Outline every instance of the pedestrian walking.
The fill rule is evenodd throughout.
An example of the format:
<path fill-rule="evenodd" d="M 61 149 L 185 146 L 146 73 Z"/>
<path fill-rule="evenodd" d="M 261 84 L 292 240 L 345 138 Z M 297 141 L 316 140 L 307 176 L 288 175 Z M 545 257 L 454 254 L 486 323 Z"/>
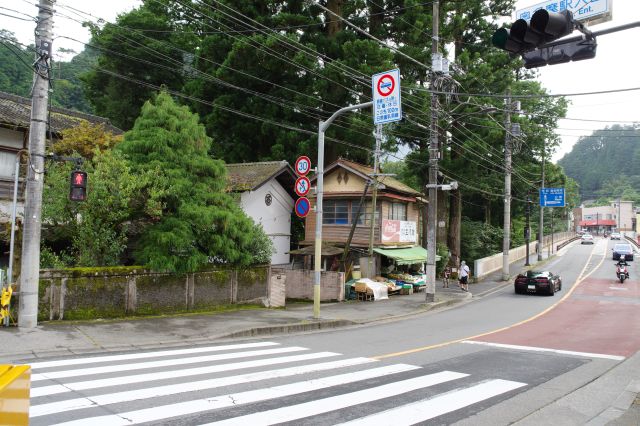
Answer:
<path fill-rule="evenodd" d="M 443 274 L 443 288 L 449 288 L 449 282 L 451 274 L 451 268 L 448 264 L 444 269 Z"/>
<path fill-rule="evenodd" d="M 464 291 L 468 291 L 468 279 L 470 271 L 469 267 L 467 266 L 465 261 L 462 261 L 459 270 L 459 285 L 460 289 Z"/>

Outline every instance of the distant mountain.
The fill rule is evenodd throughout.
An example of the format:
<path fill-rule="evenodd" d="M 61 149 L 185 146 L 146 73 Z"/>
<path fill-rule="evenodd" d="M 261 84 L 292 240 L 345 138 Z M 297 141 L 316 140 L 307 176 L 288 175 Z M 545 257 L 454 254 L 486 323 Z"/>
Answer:
<path fill-rule="evenodd" d="M 85 50 L 68 61 L 52 61 L 52 73 L 53 77 L 52 84 L 53 91 L 52 100 L 53 105 L 90 113 L 94 112 L 84 94 L 80 76 L 90 70 L 97 61 L 97 55 L 90 50 Z M 29 97 L 33 80 L 33 71 L 30 66 L 34 61 L 34 54 L 32 48 L 27 48 L 20 45 L 12 33 L 5 30 L 0 30 L 0 76 L 0 91 L 6 92 L 25 97 Z"/>
<path fill-rule="evenodd" d="M 581 195 L 583 199 L 628 197 L 633 198 L 640 194 L 640 125 L 618 125 L 595 131 L 589 136 L 582 136 L 574 146 L 571 152 L 565 155 L 558 163 L 568 176 L 579 182 Z"/>

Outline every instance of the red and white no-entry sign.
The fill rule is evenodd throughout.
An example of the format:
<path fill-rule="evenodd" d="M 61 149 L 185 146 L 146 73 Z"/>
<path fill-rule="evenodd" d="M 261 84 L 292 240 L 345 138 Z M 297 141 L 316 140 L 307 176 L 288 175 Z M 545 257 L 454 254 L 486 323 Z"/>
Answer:
<path fill-rule="evenodd" d="M 389 74 L 383 74 L 378 80 L 376 87 L 378 94 L 383 97 L 386 97 L 393 93 L 396 83 L 394 77 Z"/>
<path fill-rule="evenodd" d="M 396 121 L 400 121 L 402 117 L 401 103 L 400 76 L 399 69 L 396 69 L 373 75 L 372 80 L 373 106 L 374 124 L 381 124 Z"/>

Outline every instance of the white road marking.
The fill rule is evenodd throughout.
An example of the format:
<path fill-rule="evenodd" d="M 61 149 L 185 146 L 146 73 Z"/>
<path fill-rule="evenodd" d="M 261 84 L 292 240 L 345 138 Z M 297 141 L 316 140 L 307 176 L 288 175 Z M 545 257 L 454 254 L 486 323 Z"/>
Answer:
<path fill-rule="evenodd" d="M 629 288 L 617 287 L 609 287 L 609 289 L 616 290 L 620 290 L 627 291 L 628 289 Z"/>
<path fill-rule="evenodd" d="M 304 381 L 278 386 L 231 394 L 212 396 L 212 397 L 116 414 L 80 419 L 58 424 L 68 426 L 110 426 L 127 425 L 162 420 L 174 417 L 188 415 L 228 407 L 268 400 L 331 387 L 418 369 L 421 367 L 404 364 L 395 364 L 389 366 Z M 461 373 L 442 372 L 435 375 L 452 377 Z M 423 383 L 425 378 L 421 378 Z M 388 397 L 387 394 L 381 396 Z"/>
<path fill-rule="evenodd" d="M 205 426 L 218 425 L 249 425 L 253 426 L 264 425 L 269 425 L 291 421 L 336 410 L 374 401 L 396 395 L 420 389 L 449 381 L 467 377 L 468 374 L 447 371 L 443 372 L 417 377 L 354 392 L 334 396 L 318 400 L 233 418 L 217 422 L 209 423 Z M 396 424 L 394 422 L 385 424 Z"/>
<path fill-rule="evenodd" d="M 37 387 L 31 388 L 31 398 L 48 395 L 58 394 L 73 391 L 79 391 L 113 386 L 147 382 L 157 380 L 181 378 L 197 375 L 207 374 L 259 367 L 331 357 L 340 355 L 339 353 L 329 352 L 314 353 L 248 361 L 235 363 L 221 364 L 181 370 L 175 369 L 160 372 L 135 375 L 96 380 L 89 380 L 78 382 Z"/>
<path fill-rule="evenodd" d="M 457 390 L 428 399 L 405 405 L 340 424 L 349 426 L 368 425 L 392 425 L 396 426 L 411 425 L 429 420 L 501 394 L 526 386 L 525 382 L 523 383 L 498 379 L 489 381 L 464 389 Z"/>
<path fill-rule="evenodd" d="M 77 398 L 37 405 L 32 405 L 30 409 L 30 418 L 46 415 L 111 404 L 177 394 L 187 392 L 200 391 L 238 384 L 292 376 L 353 366 L 376 362 L 374 359 L 361 357 L 308 365 L 238 375 L 156 387 L 98 395 L 84 398 Z"/>
<path fill-rule="evenodd" d="M 624 356 L 583 352 L 561 350 L 548 348 L 504 344 L 488 342 L 465 340 L 460 343 L 483 345 L 509 349 L 542 352 L 549 352 L 567 355 L 579 356 L 593 358 L 600 358 L 616 360 L 625 360 Z"/>
<path fill-rule="evenodd" d="M 31 382 L 54 379 L 83 376 L 89 375 L 146 369 L 162 367 L 173 367 L 180 365 L 217 361 L 258 356 L 269 355 L 291 352 L 304 351 L 309 349 L 301 347 L 287 347 L 281 348 L 229 353 L 176 359 L 161 360 L 146 362 L 104 366 L 43 373 L 32 375 Z"/>
<path fill-rule="evenodd" d="M 71 358 L 62 360 L 39 362 L 29 363 L 32 369 L 46 368 L 73 365 L 121 361 L 126 360 L 173 356 L 178 355 L 186 355 L 200 353 L 253 348 L 279 345 L 278 343 L 270 342 L 257 342 L 255 343 L 224 345 L 181 349 L 131 353 L 115 355 L 102 356 L 79 358 Z"/>

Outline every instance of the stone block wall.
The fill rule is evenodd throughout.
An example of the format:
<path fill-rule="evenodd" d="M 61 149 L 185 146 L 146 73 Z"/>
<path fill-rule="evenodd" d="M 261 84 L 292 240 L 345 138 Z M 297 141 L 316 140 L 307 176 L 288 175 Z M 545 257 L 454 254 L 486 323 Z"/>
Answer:
<path fill-rule="evenodd" d="M 235 304 L 259 303 L 269 307 L 270 279 L 271 271 L 269 266 L 254 266 L 241 271 L 226 269 L 200 272 L 180 275 L 154 272 L 139 268 L 126 267 L 108 268 L 82 268 L 66 270 L 41 270 L 39 292 L 39 320 L 114 318 L 130 315 L 141 315 L 175 313 L 206 309 Z M 18 300 L 14 299 L 12 307 L 18 307 Z"/>

